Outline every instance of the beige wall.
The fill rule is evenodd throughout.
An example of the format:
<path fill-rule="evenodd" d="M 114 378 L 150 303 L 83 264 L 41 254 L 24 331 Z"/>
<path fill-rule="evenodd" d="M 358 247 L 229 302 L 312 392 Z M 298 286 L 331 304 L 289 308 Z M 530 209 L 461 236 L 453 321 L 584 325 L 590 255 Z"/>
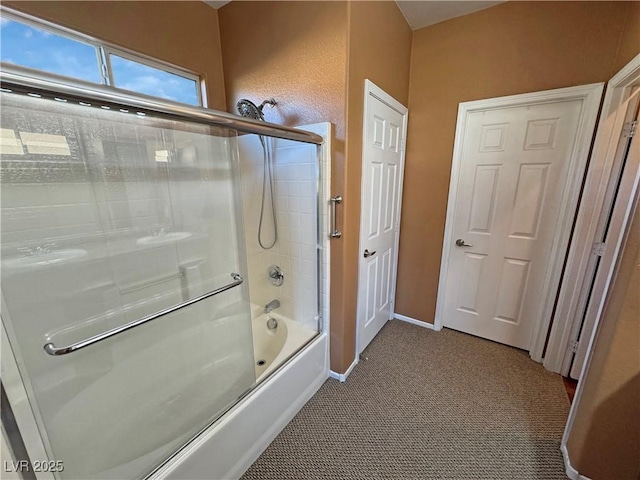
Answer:
<path fill-rule="evenodd" d="M 344 194 L 345 168 L 345 120 L 348 16 L 347 2 L 313 2 L 243 1 L 230 3 L 219 10 L 228 111 L 234 111 L 236 102 L 245 97 L 255 102 L 273 97 L 279 102 L 276 108 L 265 107 L 266 120 L 292 126 L 328 121 L 334 124 L 332 175 L 332 194 Z M 349 323 L 344 317 L 345 283 L 342 272 L 345 263 L 344 242 L 336 239 L 331 246 L 331 364 L 333 369 L 340 371 L 349 339 L 344 327 Z"/>
<path fill-rule="evenodd" d="M 217 11 L 199 1 L 75 1 L 69 2 L 49 1 L 35 2 L 8 0 L 1 3 L 5 6 L 10 7 L 94 37 L 175 65 L 201 75 L 206 83 L 209 108 L 225 110 L 224 84 Z"/>
<path fill-rule="evenodd" d="M 620 42 L 619 49 L 613 71 L 615 73 L 622 69 L 631 59 L 640 53 L 640 0 L 633 2 L 629 2 L 628 11 L 624 28 Z"/>
<path fill-rule="evenodd" d="M 584 379 L 583 391 L 577 405 L 576 415 L 567 446 L 572 465 L 583 475 L 594 480 L 637 480 L 640 476 L 640 210 L 636 209 L 635 221 L 619 264 L 619 270 L 612 286 L 594 346 L 594 353 L 587 373 Z"/>
<path fill-rule="evenodd" d="M 594 346 L 593 355 L 577 407 L 575 420 L 567 442 L 567 448 L 573 466 L 583 475 L 594 480 L 609 479 L 640 480 L 640 207 L 636 204 L 636 212 L 621 260 L 619 270 L 612 286 Z M 630 6 L 614 70 L 618 71 L 640 52 L 640 1 Z"/>
<path fill-rule="evenodd" d="M 310 2 L 242 1 L 229 3 L 219 10 L 219 16 L 228 110 L 236 113 L 236 102 L 243 97 L 258 103 L 273 96 L 279 102 L 276 108 L 264 107 L 267 121 L 292 126 L 328 121 L 336 124 L 336 138 L 344 143 L 345 130 L 344 113 L 346 90 L 347 2 Z"/>
<path fill-rule="evenodd" d="M 435 309 L 457 109 L 460 102 L 549 89 L 606 81 L 614 74 L 619 63 L 617 59 L 625 24 L 638 7 L 628 2 L 509 2 L 492 8 L 415 31 L 413 40 L 409 103 L 410 114 L 402 216 L 396 312 L 427 322 L 433 322 Z M 633 38 L 626 41 L 624 55 L 629 56 L 633 46 Z"/>
<path fill-rule="evenodd" d="M 343 361 L 338 367 L 341 372 L 345 371 L 354 359 L 356 343 L 356 327 L 358 276 L 361 194 L 363 114 L 364 108 L 364 80 L 369 79 L 404 105 L 408 104 L 412 32 L 395 2 L 375 1 L 357 1 L 349 4 L 349 36 L 347 94 L 347 147 L 346 180 L 343 192 L 345 217 L 342 223 L 343 239 L 346 251 L 341 274 L 345 280 L 344 289 L 345 300 L 343 316 L 346 320 L 343 328 L 344 346 Z"/>

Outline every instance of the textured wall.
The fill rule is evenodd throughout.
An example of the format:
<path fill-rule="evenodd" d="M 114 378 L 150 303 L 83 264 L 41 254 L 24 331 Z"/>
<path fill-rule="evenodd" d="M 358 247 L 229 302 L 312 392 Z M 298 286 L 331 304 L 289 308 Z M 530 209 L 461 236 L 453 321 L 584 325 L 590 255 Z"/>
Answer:
<path fill-rule="evenodd" d="M 276 108 L 264 107 L 267 121 L 293 126 L 329 121 L 335 125 L 332 157 L 332 195 L 345 194 L 345 120 L 348 14 L 347 2 L 311 2 L 244 1 L 229 3 L 219 11 L 228 110 L 233 111 L 239 98 L 248 98 L 256 102 L 273 97 L 279 102 Z M 345 325 L 353 323 L 355 319 L 344 317 L 344 304 L 347 300 L 344 284 L 352 279 L 343 277 L 344 254 L 344 240 L 335 240 L 331 246 L 331 369 L 342 371 L 343 364 L 349 365 L 353 359 L 353 347 L 349 348 L 352 339 L 344 335 Z M 351 354 L 349 360 L 345 359 L 345 349 Z M 339 217 L 338 222 L 343 226 L 343 219 Z"/>
<path fill-rule="evenodd" d="M 369 79 L 404 105 L 408 104 L 412 32 L 395 2 L 381 1 L 358 1 L 349 4 L 349 34 L 347 112 L 347 147 L 346 182 L 343 194 L 345 219 L 342 224 L 343 240 L 346 250 L 342 271 L 345 297 L 343 318 L 347 319 L 342 332 L 344 339 L 344 351 L 341 371 L 345 371 L 354 359 L 356 343 L 356 328 L 359 250 L 361 195 L 363 121 L 364 101 L 364 80 Z"/>
<path fill-rule="evenodd" d="M 617 56 L 625 23 L 636 8 L 629 2 L 508 2 L 498 6 L 416 31 L 413 40 L 409 104 L 410 114 L 402 216 L 396 312 L 430 323 L 434 318 L 457 110 L 459 102 L 607 81 L 616 72 Z"/>
<path fill-rule="evenodd" d="M 584 380 L 584 388 L 567 446 L 573 466 L 582 474 L 595 480 L 609 478 L 637 480 L 640 476 L 640 402 L 640 310 L 640 211 L 636 205 L 636 213 L 620 264 L 620 269 L 614 282 L 597 337 L 589 370 Z M 640 52 L 640 2 L 635 2 L 630 6 L 615 69 L 619 70 Z"/>
<path fill-rule="evenodd" d="M 622 69 L 631 59 L 640 53 L 640 1 L 633 2 L 628 2 L 628 11 L 624 28 L 620 41 L 619 50 L 617 55 L 613 74 Z"/>
<path fill-rule="evenodd" d="M 75 1 L 71 2 L 57 1 L 46 1 L 36 2 L 3 0 L 4 5 L 117 45 L 167 62 L 201 75 L 206 83 L 209 107 L 225 111 L 225 95 L 217 11 L 199 1 Z"/>
<path fill-rule="evenodd" d="M 235 113 L 236 102 L 243 97 L 258 103 L 273 96 L 278 102 L 277 108 L 265 107 L 265 115 L 268 121 L 294 126 L 329 120 L 337 125 L 336 137 L 344 139 L 345 66 L 346 62 L 346 2 L 313 2 L 243 1 L 230 3 L 219 10 L 220 26 L 228 110 Z"/>
<path fill-rule="evenodd" d="M 594 346 L 593 356 L 587 373 L 583 380 L 584 389 L 577 406 L 576 415 L 567 445 L 572 464 L 581 474 L 594 480 L 606 479 L 637 480 L 640 476 L 640 272 L 640 211 L 636 205 L 635 218 L 608 298 Z"/>

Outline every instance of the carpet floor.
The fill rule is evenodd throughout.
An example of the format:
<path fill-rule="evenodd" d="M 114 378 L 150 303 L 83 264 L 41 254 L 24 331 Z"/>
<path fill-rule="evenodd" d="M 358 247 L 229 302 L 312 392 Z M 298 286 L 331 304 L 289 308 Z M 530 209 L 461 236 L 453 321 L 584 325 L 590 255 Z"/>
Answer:
<path fill-rule="evenodd" d="M 539 480 L 566 479 L 560 448 L 560 442 L 569 409 L 569 402 L 560 376 L 550 373 L 529 358 L 526 352 L 447 329 L 436 332 L 393 319 L 381 331 L 363 353 L 369 359 L 359 362 L 344 384 L 330 378 L 241 478 L 245 480 L 360 479 L 474 479 Z"/>

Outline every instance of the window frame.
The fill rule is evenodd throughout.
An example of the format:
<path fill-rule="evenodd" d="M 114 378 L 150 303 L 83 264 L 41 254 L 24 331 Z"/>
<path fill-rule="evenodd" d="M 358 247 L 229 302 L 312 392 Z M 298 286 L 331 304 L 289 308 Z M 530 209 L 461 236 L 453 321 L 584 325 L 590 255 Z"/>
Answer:
<path fill-rule="evenodd" d="M 115 83 L 110 58 L 112 54 L 148 67 L 163 71 L 195 82 L 197 105 L 180 102 L 175 102 L 185 105 L 208 108 L 204 76 L 165 61 L 107 42 L 58 24 L 21 12 L 0 5 L 0 17 L 18 22 L 94 47 L 96 54 L 96 67 L 102 83 L 95 83 L 79 78 L 66 76 L 17 64 L 10 64 L 19 68 L 34 71 L 44 72 L 55 75 L 61 78 L 69 78 L 94 85 L 99 85 L 136 95 L 174 101 L 140 92 L 119 88 Z"/>

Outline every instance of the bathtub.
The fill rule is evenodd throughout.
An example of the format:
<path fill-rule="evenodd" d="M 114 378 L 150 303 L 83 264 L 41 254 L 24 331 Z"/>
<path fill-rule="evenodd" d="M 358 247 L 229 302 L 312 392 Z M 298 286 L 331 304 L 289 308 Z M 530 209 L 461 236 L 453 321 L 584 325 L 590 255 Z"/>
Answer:
<path fill-rule="evenodd" d="M 267 314 L 259 312 L 254 314 L 252 322 L 254 354 L 256 377 L 258 383 L 266 378 L 311 339 L 318 333 L 294 321 L 274 312 Z M 277 320 L 277 326 L 274 330 L 267 327 L 267 323 L 270 318 Z"/>
<path fill-rule="evenodd" d="M 272 336 L 266 329 L 267 316 L 262 317 L 264 307 L 252 308 L 254 352 L 255 360 L 265 359 L 264 369 L 255 369 L 259 385 L 251 391 L 222 417 L 186 446 L 151 476 L 149 480 L 191 480 L 239 478 L 251 465 L 329 377 L 329 299 L 330 257 L 328 200 L 330 196 L 331 160 L 331 124 L 322 124 L 300 127 L 323 135 L 326 140 L 322 147 L 322 189 L 321 214 L 323 263 L 321 267 L 323 279 L 322 290 L 324 323 L 320 334 L 310 331 L 299 330 L 300 325 L 280 315 L 277 310 L 270 313 L 286 328 Z M 299 346 L 310 338 L 310 343 L 301 350 Z"/>
<path fill-rule="evenodd" d="M 319 333 L 307 328 L 275 312 L 264 314 L 260 308 L 252 309 L 254 352 L 256 362 L 256 386 L 223 416 L 173 456 L 170 460 L 148 477 L 152 480 L 166 479 L 171 480 L 233 479 L 240 477 L 329 377 L 329 345 L 327 329 Z M 278 329 L 272 330 L 267 329 L 267 320 L 272 317 L 278 319 Z M 258 360 L 266 360 L 262 366 L 257 364 Z M 303 348 L 301 347 L 311 339 L 310 343 Z"/>

